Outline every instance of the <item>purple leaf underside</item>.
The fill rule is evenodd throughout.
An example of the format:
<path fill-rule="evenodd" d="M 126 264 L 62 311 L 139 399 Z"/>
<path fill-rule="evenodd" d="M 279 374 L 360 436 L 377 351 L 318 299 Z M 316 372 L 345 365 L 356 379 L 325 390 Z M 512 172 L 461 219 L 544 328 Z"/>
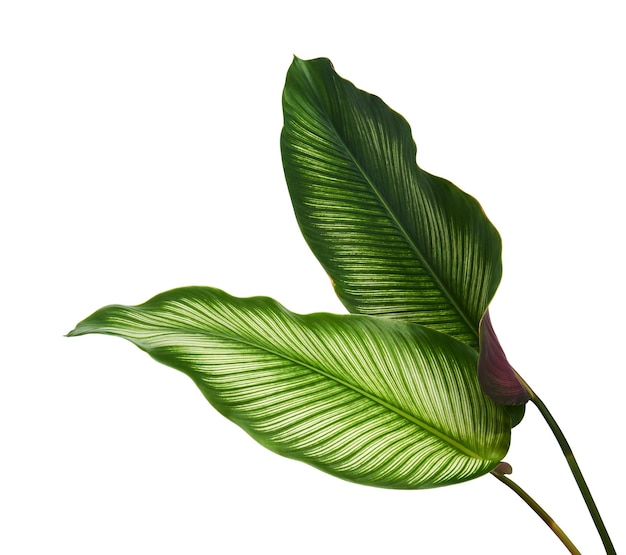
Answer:
<path fill-rule="evenodd" d="M 480 322 L 480 328 L 479 339 L 480 349 L 478 367 L 478 375 L 480 384 L 484 393 L 495 402 L 504 405 L 520 405 L 526 403 L 530 398 L 530 394 L 507 359 L 493 328 L 488 309 Z"/>

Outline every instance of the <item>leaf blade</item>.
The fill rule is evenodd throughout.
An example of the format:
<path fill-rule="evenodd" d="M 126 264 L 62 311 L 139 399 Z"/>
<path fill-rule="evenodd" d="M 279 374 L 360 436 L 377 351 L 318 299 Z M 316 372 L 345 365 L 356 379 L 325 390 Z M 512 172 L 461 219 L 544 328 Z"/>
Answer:
<path fill-rule="evenodd" d="M 476 353 L 449 337 L 424 328 L 366 317 L 319 314 L 304 316 L 293 314 L 269 298 L 238 299 L 211 288 L 183 288 L 162 294 L 137 307 L 107 306 L 79 324 L 71 334 L 102 333 L 126 338 L 160 361 L 188 374 L 216 409 L 246 430 L 257 441 L 279 454 L 300 460 L 347 480 L 381 487 L 413 489 L 457 483 L 488 472 L 499 463 L 508 448 L 510 426 L 506 412 L 483 396 L 475 377 Z"/>
<path fill-rule="evenodd" d="M 501 276 L 501 239 L 476 201 L 447 181 L 423 171 L 415 162 L 416 150 L 408 123 L 376 97 L 360 90 L 336 74 L 329 60 L 323 59 L 305 61 L 295 58 L 288 72 L 283 97 L 284 124 L 281 141 L 284 171 L 296 216 L 302 232 L 310 247 L 333 281 L 339 297 L 350 312 L 395 318 L 425 325 L 449 334 L 477 349 L 479 322 L 496 290 Z"/>

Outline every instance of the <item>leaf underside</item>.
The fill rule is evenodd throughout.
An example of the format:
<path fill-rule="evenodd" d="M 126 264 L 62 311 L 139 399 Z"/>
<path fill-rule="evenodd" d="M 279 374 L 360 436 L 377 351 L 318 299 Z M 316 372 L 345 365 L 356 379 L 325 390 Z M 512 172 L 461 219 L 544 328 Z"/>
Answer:
<path fill-rule="evenodd" d="M 482 390 L 495 402 L 506 405 L 524 405 L 530 398 L 530 394 L 509 362 L 494 331 L 488 310 L 481 321 L 480 328 L 480 350 L 478 366 L 478 377 Z"/>
<path fill-rule="evenodd" d="M 338 296 L 350 312 L 391 318 L 421 324 L 448 334 L 477 349 L 479 323 L 499 283 L 501 276 L 501 239 L 476 200 L 446 180 L 425 172 L 416 164 L 416 149 L 408 123 L 378 98 L 358 89 L 351 83 L 339 77 L 327 58 L 305 61 L 295 58 L 288 72 L 283 95 L 284 126 L 281 137 L 283 165 L 295 213 L 302 232 L 310 247 L 333 281 Z"/>
<path fill-rule="evenodd" d="M 271 299 L 260 297 L 239 299 L 212 288 L 190 287 L 168 291 L 136 307 L 114 305 L 103 308 L 79 324 L 69 335 L 96 333 L 125 337 L 157 360 L 178 369 L 191 377 L 214 407 L 266 447 L 282 455 L 305 462 L 344 479 L 371 486 L 410 489 L 440 486 L 472 479 L 492 470 L 507 452 L 510 438 L 510 422 L 505 410 L 488 399 L 480 389 L 475 374 L 477 355 L 472 349 L 443 334 L 419 326 L 363 316 L 342 316 L 327 314 L 295 315 Z"/>

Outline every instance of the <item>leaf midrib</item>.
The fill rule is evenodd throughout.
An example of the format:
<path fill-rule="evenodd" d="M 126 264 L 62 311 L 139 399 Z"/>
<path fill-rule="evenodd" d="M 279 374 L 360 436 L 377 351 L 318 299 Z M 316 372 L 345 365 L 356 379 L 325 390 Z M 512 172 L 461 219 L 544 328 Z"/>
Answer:
<path fill-rule="evenodd" d="M 297 359 L 267 347 L 251 341 L 242 340 L 228 335 L 215 332 L 209 333 L 202 330 L 179 328 L 162 328 L 165 332 L 181 333 L 197 335 L 203 335 L 236 342 L 265 352 L 305 368 L 312 372 L 317 373 L 346 387 L 375 402 L 397 414 L 412 423 L 424 429 L 467 456 L 480 460 L 485 460 L 486 456 L 481 456 L 462 444 L 443 433 L 435 428 L 403 410 L 380 398 L 323 370 Z M 141 343 L 141 340 L 138 341 L 132 340 L 135 344 Z"/>

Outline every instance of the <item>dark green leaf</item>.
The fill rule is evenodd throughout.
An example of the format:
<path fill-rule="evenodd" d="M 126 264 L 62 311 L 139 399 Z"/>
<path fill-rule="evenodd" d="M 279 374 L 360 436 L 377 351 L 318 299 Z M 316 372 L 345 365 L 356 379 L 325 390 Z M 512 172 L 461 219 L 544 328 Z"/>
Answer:
<path fill-rule="evenodd" d="M 295 58 L 288 73 L 283 95 L 284 125 L 281 142 L 284 170 L 295 212 L 302 232 L 312 250 L 333 280 L 337 294 L 350 312 L 391 318 L 422 324 L 448 334 L 477 349 L 479 322 L 496 290 L 501 276 L 501 242 L 498 233 L 485 216 L 479 204 L 448 181 L 425 172 L 416 164 L 416 149 L 408 123 L 378 98 L 360 90 L 337 75 L 328 59 L 305 61 Z"/>

